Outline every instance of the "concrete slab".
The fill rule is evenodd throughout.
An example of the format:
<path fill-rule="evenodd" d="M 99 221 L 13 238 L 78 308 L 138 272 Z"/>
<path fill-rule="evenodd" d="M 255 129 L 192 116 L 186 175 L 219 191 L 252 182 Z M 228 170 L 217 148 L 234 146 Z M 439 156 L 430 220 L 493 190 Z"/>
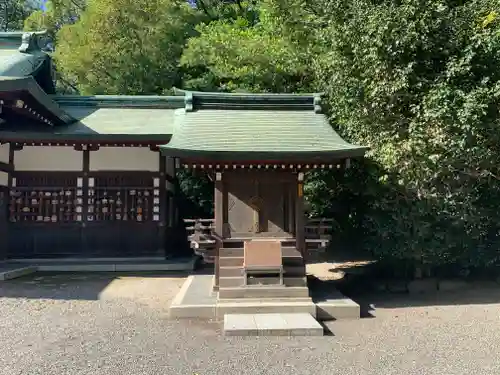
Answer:
<path fill-rule="evenodd" d="M 305 313 L 315 317 L 316 315 L 316 306 L 311 300 L 307 301 L 300 301 L 296 302 L 293 298 L 286 301 L 276 301 L 272 299 L 267 299 L 247 301 L 246 299 L 241 299 L 237 302 L 226 302 L 224 303 L 218 302 L 216 308 L 216 315 L 218 319 L 222 319 L 227 314 L 267 314 L 274 313 L 272 314 L 281 313 Z"/>
<path fill-rule="evenodd" d="M 266 336 L 287 336 L 291 334 L 291 332 L 287 323 L 282 314 L 276 314 L 271 313 L 267 314 L 255 314 L 253 315 L 257 328 L 259 335 Z"/>
<path fill-rule="evenodd" d="M 288 327 L 294 327 L 291 335 L 298 336 L 324 336 L 324 330 L 320 323 L 310 315 L 306 314 L 295 314 L 289 313 L 287 314 L 281 314 L 286 323 Z"/>
<path fill-rule="evenodd" d="M 227 336 L 323 336 L 324 332 L 323 328 L 310 314 L 304 313 L 296 314 L 226 314 L 224 318 L 224 334 Z"/>
<path fill-rule="evenodd" d="M 187 318 L 215 319 L 216 300 L 216 295 L 212 293 L 213 279 L 213 275 L 197 275 L 195 276 L 189 276 L 186 280 L 169 307 L 169 317 L 174 319 Z"/>
<path fill-rule="evenodd" d="M 44 263 L 37 266 L 40 272 L 115 272 L 115 264 L 111 263 L 102 264 L 96 263 L 74 263 L 59 262 L 55 263 Z"/>
<path fill-rule="evenodd" d="M 249 314 L 228 314 L 224 316 L 224 334 L 227 336 L 257 336 L 258 331 L 256 322 L 253 315 Z"/>
<path fill-rule="evenodd" d="M 163 260 L 139 260 L 135 259 L 114 259 L 86 261 L 64 260 L 56 260 L 39 262 L 33 261 L 32 265 L 36 265 L 41 272 L 122 272 L 173 271 L 191 271 L 194 269 L 196 258 L 192 258 L 169 260 L 161 259 Z"/>
<path fill-rule="evenodd" d="M 360 306 L 356 302 L 345 296 L 335 288 L 331 288 L 320 290 L 315 290 L 313 287 L 312 292 L 312 299 L 316 306 L 316 318 L 320 321 L 354 319 L 360 319 Z"/>
<path fill-rule="evenodd" d="M 103 257 L 95 258 L 96 257 L 82 258 L 71 258 L 60 258 L 56 259 L 50 258 L 35 258 L 9 259 L 8 263 L 9 262 L 16 263 L 30 263 L 30 264 L 62 262 L 83 263 L 92 263 L 90 262 L 99 263 L 105 262 L 114 263 L 120 263 L 127 262 L 125 263 L 142 262 L 164 262 L 166 257 L 113 257 L 107 258 Z"/>
<path fill-rule="evenodd" d="M 242 298 L 232 299 L 218 298 L 218 294 L 213 292 L 213 275 L 195 275 L 188 278 L 172 303 L 169 312 L 171 318 L 194 318 L 223 320 L 226 315 L 231 314 L 272 314 L 305 313 L 321 321 L 326 320 L 360 319 L 360 306 L 336 290 L 332 291 L 326 296 L 324 295 L 320 298 L 301 297 L 287 298 Z"/>
<path fill-rule="evenodd" d="M 0 265 L 0 281 L 4 281 L 9 280 L 27 275 L 34 273 L 38 270 L 36 266 L 17 265 Z"/>
<path fill-rule="evenodd" d="M 195 259 L 190 259 L 190 260 L 175 262 L 167 262 L 149 263 L 139 262 L 130 264 L 124 263 L 115 263 L 115 271 L 119 272 L 134 271 L 190 271 L 194 270 Z"/>
<path fill-rule="evenodd" d="M 316 309 L 316 316 L 318 320 L 322 321 L 335 320 L 356 319 L 360 319 L 360 308 L 359 304 L 348 298 L 342 295 L 338 298 L 326 299 L 319 301 L 315 301 Z"/>

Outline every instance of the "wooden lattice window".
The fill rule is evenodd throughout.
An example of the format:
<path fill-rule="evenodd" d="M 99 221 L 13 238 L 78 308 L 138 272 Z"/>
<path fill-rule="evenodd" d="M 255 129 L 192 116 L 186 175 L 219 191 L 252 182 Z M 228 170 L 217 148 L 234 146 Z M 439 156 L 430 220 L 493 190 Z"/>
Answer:
<path fill-rule="evenodd" d="M 109 176 L 89 177 L 88 206 L 88 210 L 87 221 L 128 221 L 143 222 L 160 221 L 160 197 L 159 178 L 156 177 L 135 175 L 114 175 Z"/>
<path fill-rule="evenodd" d="M 26 175 L 16 176 L 13 180 L 13 186 L 10 192 L 10 222 L 41 222 L 50 223 L 82 221 L 83 192 L 79 184 L 81 185 L 81 179 L 74 177 L 57 176 L 48 174 L 32 175 Z"/>

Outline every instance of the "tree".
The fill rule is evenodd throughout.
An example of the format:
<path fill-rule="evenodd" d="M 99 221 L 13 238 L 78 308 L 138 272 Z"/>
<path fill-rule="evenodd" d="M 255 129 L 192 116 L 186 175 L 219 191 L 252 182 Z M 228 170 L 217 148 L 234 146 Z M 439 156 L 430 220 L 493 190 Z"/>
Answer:
<path fill-rule="evenodd" d="M 315 69 L 318 87 L 326 92 L 332 119 L 347 139 L 371 146 L 370 163 L 364 165 L 365 184 L 352 184 L 362 198 L 366 209 L 362 226 L 367 246 L 379 256 L 418 260 L 436 265 L 459 264 L 467 267 L 499 265 L 500 219 L 497 203 L 500 197 L 500 137 L 498 132 L 500 100 L 500 23 L 497 15 L 500 5 L 498 1 L 475 0 L 464 2 L 444 1 L 347 1 L 326 1 L 323 7 L 328 25 L 318 33 L 318 42 L 324 52 L 316 55 Z"/>
<path fill-rule="evenodd" d="M 87 0 L 47 0 L 44 5 L 44 9 L 39 8 L 31 13 L 24 21 L 24 29 L 30 31 L 47 30 L 49 37 L 53 40 L 55 40 L 55 36 L 58 30 L 64 25 L 73 24 L 78 21 L 81 13 L 85 10 L 86 6 Z"/>
<path fill-rule="evenodd" d="M 89 0 L 85 9 L 76 23 L 63 26 L 57 34 L 57 47 L 54 55 L 59 70 L 68 79 L 76 83 L 82 93 L 95 94 L 159 94 L 175 86 L 181 86 L 178 63 L 186 39 L 194 33 L 193 26 L 196 22 L 197 13 L 185 2 L 174 0 Z"/>
<path fill-rule="evenodd" d="M 22 30 L 23 26 L 23 22 L 26 17 L 35 9 L 40 6 L 40 2 L 36 0 L 0 0 L 0 31 L 15 31 Z"/>
<path fill-rule="evenodd" d="M 291 32 L 279 24 L 273 1 L 261 1 L 258 8 L 253 7 L 251 11 L 243 11 L 235 18 L 226 18 L 201 24 L 196 28 L 199 35 L 189 39 L 181 60 L 181 64 L 187 72 L 185 86 L 191 89 L 232 91 L 237 89 L 258 92 L 289 92 L 308 91 L 312 75 L 309 56 L 307 49 L 303 49 Z"/>

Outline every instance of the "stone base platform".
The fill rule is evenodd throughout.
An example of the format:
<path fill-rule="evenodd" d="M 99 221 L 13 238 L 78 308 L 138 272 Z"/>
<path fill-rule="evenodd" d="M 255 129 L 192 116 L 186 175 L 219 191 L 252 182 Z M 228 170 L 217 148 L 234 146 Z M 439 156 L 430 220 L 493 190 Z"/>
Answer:
<path fill-rule="evenodd" d="M 194 275 L 188 277 L 183 286 L 171 304 L 169 311 L 170 317 L 175 319 L 186 318 L 195 318 L 221 320 L 228 314 L 275 314 L 298 313 L 307 314 L 321 321 L 345 319 L 360 319 L 360 306 L 356 303 L 335 290 L 327 294 L 323 293 L 321 296 L 310 298 L 241 298 L 237 301 L 233 299 L 218 299 L 217 293 L 212 291 L 214 275 Z"/>
<path fill-rule="evenodd" d="M 165 260 L 164 258 L 154 259 L 126 258 L 88 259 L 90 258 L 60 260 L 54 259 L 47 260 L 43 259 L 27 259 L 11 261 L 7 261 L 0 263 L 0 281 L 12 279 L 36 272 L 138 272 L 161 271 L 178 272 L 193 271 L 195 267 L 196 258 L 190 257 L 183 259 L 179 259 Z"/>
<path fill-rule="evenodd" d="M 37 271 L 37 266 L 26 265 L 4 264 L 0 264 L 0 281 L 4 281 L 12 279 L 31 274 Z"/>
<path fill-rule="evenodd" d="M 273 313 L 269 314 L 262 313 L 260 314 L 226 314 L 224 317 L 224 335 L 227 336 L 323 336 L 324 332 L 323 328 L 310 314 L 304 313 L 289 313 L 277 314 Z"/>

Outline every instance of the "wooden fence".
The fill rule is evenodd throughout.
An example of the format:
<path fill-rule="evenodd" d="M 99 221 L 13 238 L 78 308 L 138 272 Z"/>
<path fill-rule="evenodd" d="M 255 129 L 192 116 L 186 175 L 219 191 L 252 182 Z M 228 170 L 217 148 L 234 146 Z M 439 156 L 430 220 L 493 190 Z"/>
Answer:
<path fill-rule="evenodd" d="M 212 235 L 215 226 L 214 219 L 185 219 L 186 228 L 188 233 L 188 239 L 197 254 L 201 255 L 208 262 L 213 262 L 213 257 L 211 254 L 216 242 Z M 320 218 L 316 219 L 311 219 L 307 218 L 305 228 L 305 240 L 308 251 L 320 251 L 325 249 L 332 237 L 333 225 L 333 219 Z"/>

